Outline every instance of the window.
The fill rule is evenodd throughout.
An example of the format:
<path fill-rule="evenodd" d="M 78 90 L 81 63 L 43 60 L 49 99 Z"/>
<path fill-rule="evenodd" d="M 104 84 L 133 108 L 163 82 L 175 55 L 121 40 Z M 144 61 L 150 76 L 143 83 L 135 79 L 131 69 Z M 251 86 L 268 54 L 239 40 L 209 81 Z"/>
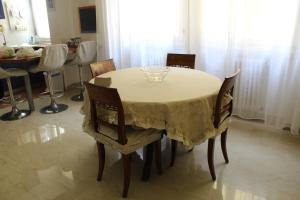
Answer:
<path fill-rule="evenodd" d="M 46 0 L 31 0 L 32 6 L 33 15 L 33 19 L 35 26 L 36 31 L 36 35 L 41 38 L 49 39 L 50 37 L 49 25 L 48 18 L 46 2 Z"/>

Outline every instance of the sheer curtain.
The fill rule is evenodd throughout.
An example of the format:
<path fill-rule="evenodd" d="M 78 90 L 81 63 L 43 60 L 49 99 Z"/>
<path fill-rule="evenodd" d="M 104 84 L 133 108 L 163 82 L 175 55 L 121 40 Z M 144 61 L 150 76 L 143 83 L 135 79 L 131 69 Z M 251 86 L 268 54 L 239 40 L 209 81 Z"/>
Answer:
<path fill-rule="evenodd" d="M 105 6 L 106 17 L 102 15 L 100 21 L 101 21 L 107 24 L 107 38 L 108 53 L 105 54 L 113 57 L 118 67 L 123 67 L 159 64 L 163 64 L 166 57 L 166 52 L 173 51 L 187 52 L 187 39 L 183 26 L 186 26 L 187 16 L 183 17 L 186 13 L 185 9 L 181 9 L 188 5 L 182 0 L 107 0 L 98 0 L 98 5 L 101 10 Z M 103 41 L 103 35 L 101 35 L 101 40 Z"/>
<path fill-rule="evenodd" d="M 264 120 L 267 125 L 278 128 L 290 127 L 292 133 L 298 134 L 300 126 L 300 89 L 296 86 L 300 85 L 300 79 L 296 79 L 300 71 L 299 41 L 300 31 L 300 4 L 298 0 L 279 0 L 275 1 L 269 0 L 98 0 L 97 6 L 103 10 L 102 16 L 97 18 L 102 25 L 103 33 L 99 33 L 99 37 L 104 45 L 103 51 L 107 57 L 113 57 L 119 67 L 124 67 L 157 64 L 164 64 L 167 52 L 193 53 L 197 55 L 197 68 L 214 74 L 222 78 L 241 67 L 241 73 L 235 89 L 235 105 L 234 114 L 243 118 Z"/>

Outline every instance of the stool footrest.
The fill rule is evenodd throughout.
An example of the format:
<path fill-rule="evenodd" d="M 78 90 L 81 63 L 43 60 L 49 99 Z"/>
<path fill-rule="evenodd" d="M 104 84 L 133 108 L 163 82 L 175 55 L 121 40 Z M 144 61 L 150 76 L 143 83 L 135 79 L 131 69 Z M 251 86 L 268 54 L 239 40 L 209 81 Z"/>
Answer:
<path fill-rule="evenodd" d="M 7 105 L 11 104 L 11 99 L 8 95 L 8 97 L 2 97 L 4 98 L 0 99 L 0 102 L 3 102 L 5 104 L 9 104 Z M 23 99 L 22 96 L 19 95 L 14 97 L 15 98 L 15 102 L 17 103 L 21 103 L 25 101 L 24 97 Z"/>
<path fill-rule="evenodd" d="M 53 99 L 54 97 L 54 99 L 62 97 L 64 94 L 64 92 L 62 91 L 54 91 Z M 39 94 L 41 95 L 38 97 L 43 98 L 49 98 L 50 96 L 50 92 L 44 92 Z"/>
<path fill-rule="evenodd" d="M 82 86 L 80 82 L 76 83 L 75 83 L 69 86 L 70 88 L 83 89 L 84 89 L 84 88 L 83 84 Z"/>

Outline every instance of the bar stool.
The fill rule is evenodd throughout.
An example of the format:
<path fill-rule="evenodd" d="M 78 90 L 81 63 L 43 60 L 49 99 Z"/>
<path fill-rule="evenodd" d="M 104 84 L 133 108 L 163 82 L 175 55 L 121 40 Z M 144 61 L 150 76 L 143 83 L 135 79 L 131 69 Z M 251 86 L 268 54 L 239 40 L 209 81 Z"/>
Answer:
<path fill-rule="evenodd" d="M 83 101 L 84 97 L 83 98 L 84 87 L 82 73 L 82 69 L 84 65 L 88 65 L 95 61 L 96 60 L 97 50 L 97 45 L 96 41 L 86 41 L 80 43 L 78 48 L 77 51 L 77 58 L 75 62 L 76 65 L 77 63 L 79 74 L 79 78 L 80 82 L 79 85 L 80 93 L 72 97 L 71 96 L 71 100 L 76 101 Z"/>
<path fill-rule="evenodd" d="M 68 49 L 67 45 L 63 44 L 58 44 L 54 45 L 51 45 L 44 48 L 40 62 L 38 66 L 34 67 L 29 70 L 31 73 L 44 72 L 46 84 L 48 88 L 49 94 L 51 101 L 50 105 L 46 106 L 39 111 L 44 114 L 51 114 L 58 113 L 64 111 L 68 108 L 68 106 L 64 104 L 57 104 L 55 99 L 63 96 L 64 92 L 65 91 L 54 91 L 53 89 L 53 85 L 52 76 L 59 73 L 63 73 L 63 66 L 67 58 L 68 50 Z"/>
<path fill-rule="evenodd" d="M 9 121 L 21 119 L 29 115 L 32 112 L 29 110 L 21 110 L 17 108 L 17 104 L 18 102 L 15 98 L 13 92 L 11 81 L 11 77 L 19 77 L 23 76 L 25 79 L 25 76 L 28 76 L 28 74 L 25 70 L 12 68 L 8 69 L 5 70 L 0 67 L 0 79 L 6 79 L 7 84 L 10 97 L 10 103 L 12 107 L 12 108 L 11 112 L 6 113 L 0 117 L 4 121 Z"/>

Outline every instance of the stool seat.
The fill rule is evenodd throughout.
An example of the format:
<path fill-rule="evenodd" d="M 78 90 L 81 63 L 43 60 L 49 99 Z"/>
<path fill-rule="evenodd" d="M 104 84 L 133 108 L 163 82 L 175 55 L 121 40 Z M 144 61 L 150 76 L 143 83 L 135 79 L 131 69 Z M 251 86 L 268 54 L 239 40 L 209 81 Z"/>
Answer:
<path fill-rule="evenodd" d="M 61 112 L 67 109 L 68 107 L 67 105 L 61 104 L 57 104 L 55 99 L 60 97 L 63 96 L 63 92 L 55 92 L 53 88 L 53 83 L 52 76 L 56 75 L 58 73 L 63 73 L 63 66 L 66 61 L 68 53 L 68 49 L 67 45 L 63 44 L 58 44 L 54 45 L 51 45 L 44 48 L 40 62 L 38 66 L 34 67 L 29 70 L 31 73 L 44 72 L 44 74 L 48 92 L 44 93 L 43 96 L 49 96 L 47 95 L 48 93 L 51 101 L 50 105 L 45 107 L 40 110 L 41 113 L 46 114 L 52 114 Z"/>
<path fill-rule="evenodd" d="M 14 68 L 10 68 L 3 70 L 5 69 L 0 68 L 0 79 L 3 79 L 13 77 L 17 77 L 24 76 L 28 75 L 27 71 L 20 69 Z"/>

